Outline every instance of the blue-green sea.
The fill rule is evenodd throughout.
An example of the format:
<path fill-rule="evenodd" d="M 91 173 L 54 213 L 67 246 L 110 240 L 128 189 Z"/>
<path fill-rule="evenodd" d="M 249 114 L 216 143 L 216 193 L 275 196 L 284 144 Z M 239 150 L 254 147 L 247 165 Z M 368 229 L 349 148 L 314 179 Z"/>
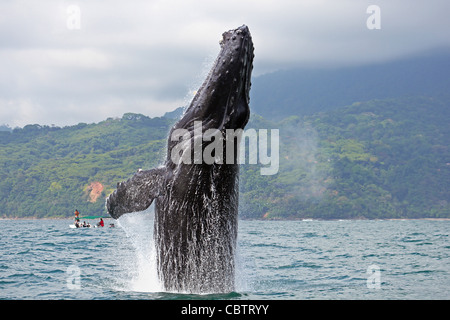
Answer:
<path fill-rule="evenodd" d="M 149 213 L 125 215 L 118 221 L 107 219 L 104 228 L 69 228 L 70 220 L 0 220 L 0 299 L 104 299 L 227 299 L 238 300 L 255 299 L 259 300 L 346 299 L 449 299 L 450 277 L 450 221 L 411 220 L 379 221 L 239 221 L 236 282 L 236 291 L 229 293 L 196 295 L 163 291 L 157 278 L 152 237 L 153 221 Z M 115 223 L 115 228 L 108 228 L 110 223 Z"/>

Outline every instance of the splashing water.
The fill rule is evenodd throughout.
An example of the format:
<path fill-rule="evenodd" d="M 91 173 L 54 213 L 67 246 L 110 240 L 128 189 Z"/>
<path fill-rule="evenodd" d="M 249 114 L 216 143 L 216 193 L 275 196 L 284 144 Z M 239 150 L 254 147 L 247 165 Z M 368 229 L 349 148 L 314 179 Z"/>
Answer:
<path fill-rule="evenodd" d="M 159 292 L 163 291 L 162 286 L 158 278 L 155 245 L 153 235 L 153 226 L 154 222 L 151 210 L 153 206 L 145 211 L 128 214 L 123 216 L 118 219 L 118 226 L 123 229 L 131 243 L 133 251 L 129 258 L 130 261 L 122 261 L 127 264 L 126 268 L 128 273 L 127 278 L 126 288 L 131 291 L 144 292 Z"/>
<path fill-rule="evenodd" d="M 158 293 L 167 292 L 164 287 L 158 276 L 157 270 L 156 251 L 154 236 L 154 214 L 153 205 L 148 209 L 141 212 L 136 212 L 121 216 L 117 221 L 117 226 L 124 231 L 129 242 L 122 250 L 127 252 L 122 252 L 120 262 L 121 266 L 124 270 L 119 281 L 121 284 L 118 289 L 126 291 L 153 293 Z M 249 280 L 249 270 L 243 266 L 246 264 L 237 247 L 236 257 L 235 292 L 242 292 L 251 291 Z"/>

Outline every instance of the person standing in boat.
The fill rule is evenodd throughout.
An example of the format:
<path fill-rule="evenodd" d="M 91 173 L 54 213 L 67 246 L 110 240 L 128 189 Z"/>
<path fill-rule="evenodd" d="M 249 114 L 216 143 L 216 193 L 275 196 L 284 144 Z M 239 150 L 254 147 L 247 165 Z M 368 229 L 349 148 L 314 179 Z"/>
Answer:
<path fill-rule="evenodd" d="M 74 225 L 75 223 L 76 228 L 79 228 L 80 226 L 79 213 L 80 212 L 76 209 L 74 213 L 75 215 L 75 221 Z"/>

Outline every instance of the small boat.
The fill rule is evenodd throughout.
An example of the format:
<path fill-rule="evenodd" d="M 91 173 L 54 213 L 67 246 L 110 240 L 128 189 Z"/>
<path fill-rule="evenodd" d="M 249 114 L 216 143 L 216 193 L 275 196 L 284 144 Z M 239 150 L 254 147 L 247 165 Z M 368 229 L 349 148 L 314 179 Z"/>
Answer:
<path fill-rule="evenodd" d="M 83 223 L 79 222 L 79 226 L 77 227 L 74 223 L 68 226 L 71 228 L 97 228 L 100 226 L 97 224 L 88 224 L 85 226 L 84 227 Z M 111 217 L 101 216 L 86 216 L 82 217 L 79 217 L 78 220 L 79 221 L 87 219 L 108 219 Z M 111 228 L 111 225 L 110 226 Z"/>
<path fill-rule="evenodd" d="M 74 224 L 70 224 L 69 227 L 72 228 L 76 229 L 77 228 L 96 228 L 99 226 L 95 225 L 91 225 L 85 226 L 81 225 L 78 227 Z"/>

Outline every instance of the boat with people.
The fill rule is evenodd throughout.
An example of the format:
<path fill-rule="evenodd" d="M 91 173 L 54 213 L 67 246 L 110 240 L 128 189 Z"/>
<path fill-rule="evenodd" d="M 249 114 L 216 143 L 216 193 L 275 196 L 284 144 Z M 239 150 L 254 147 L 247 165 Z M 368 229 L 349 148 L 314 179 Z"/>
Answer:
<path fill-rule="evenodd" d="M 105 225 L 103 219 L 108 219 L 111 217 L 97 216 L 85 216 L 81 217 L 79 211 L 75 209 L 75 220 L 73 224 L 69 225 L 70 228 L 95 228 L 104 227 Z M 92 224 L 88 222 L 86 223 L 85 219 L 89 220 L 96 219 L 101 219 L 97 222 L 99 223 Z M 112 222 L 109 226 L 110 228 L 115 226 Z M 83 220 L 83 222 L 80 221 Z"/>

